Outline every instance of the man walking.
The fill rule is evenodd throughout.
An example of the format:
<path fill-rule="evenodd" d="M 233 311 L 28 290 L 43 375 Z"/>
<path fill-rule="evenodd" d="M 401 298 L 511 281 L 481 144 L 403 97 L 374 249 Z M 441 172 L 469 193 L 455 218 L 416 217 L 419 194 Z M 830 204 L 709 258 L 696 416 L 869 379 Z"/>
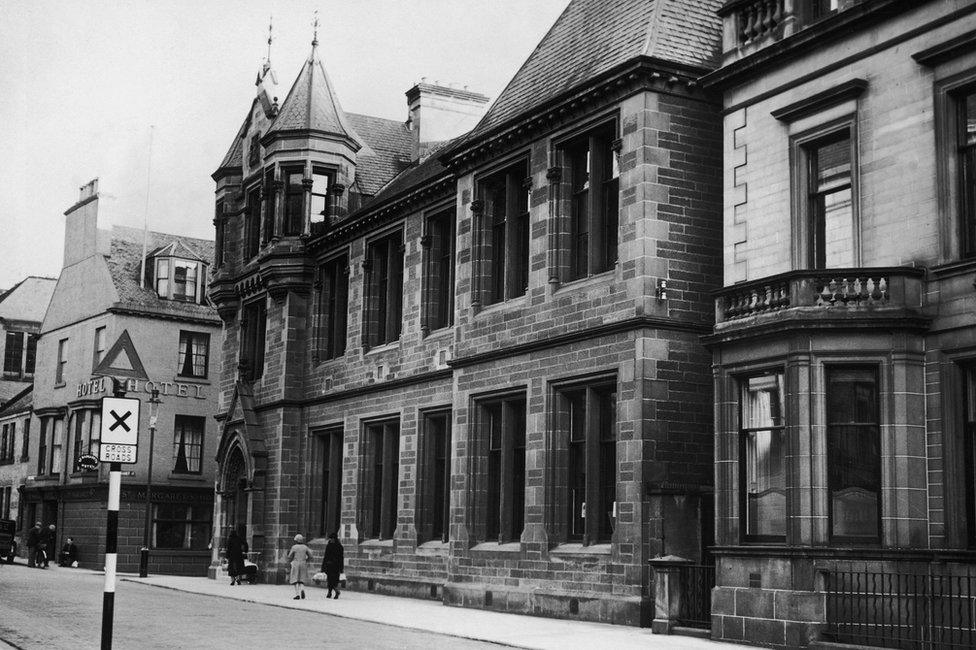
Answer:
<path fill-rule="evenodd" d="M 27 549 L 28 567 L 35 567 L 38 548 L 41 541 L 41 535 L 42 531 L 40 522 L 36 522 L 32 528 L 28 531 L 27 538 Z"/>

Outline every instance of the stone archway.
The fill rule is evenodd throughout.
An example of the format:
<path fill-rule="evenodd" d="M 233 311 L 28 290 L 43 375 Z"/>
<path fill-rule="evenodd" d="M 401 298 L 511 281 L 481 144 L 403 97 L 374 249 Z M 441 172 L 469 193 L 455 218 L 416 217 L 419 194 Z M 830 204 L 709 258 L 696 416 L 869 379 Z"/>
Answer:
<path fill-rule="evenodd" d="M 239 446 L 234 446 L 229 453 L 223 468 L 221 484 L 222 488 L 222 509 L 220 519 L 222 523 L 221 538 L 225 539 L 233 529 L 246 538 L 248 529 L 249 496 L 246 461 L 243 452 Z"/>

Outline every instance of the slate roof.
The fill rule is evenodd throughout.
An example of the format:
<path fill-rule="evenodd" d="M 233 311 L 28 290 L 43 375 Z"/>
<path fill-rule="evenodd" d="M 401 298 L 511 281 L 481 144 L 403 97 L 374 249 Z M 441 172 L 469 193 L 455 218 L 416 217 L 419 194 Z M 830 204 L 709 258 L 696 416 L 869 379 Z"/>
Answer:
<path fill-rule="evenodd" d="M 721 20 L 715 12 L 722 6 L 724 0 L 573 0 L 567 7 L 496 100 L 483 119 L 464 140 L 469 140 L 523 114 L 538 105 L 553 99 L 636 57 L 647 56 L 673 63 L 711 70 L 719 65 L 721 44 Z"/>
<path fill-rule="evenodd" d="M 248 123 L 248 119 L 250 115 L 250 110 L 248 116 L 244 120 L 227 153 L 218 167 L 218 169 L 231 168 L 237 170 L 241 170 L 243 166 L 243 160 L 244 140 Z"/>
<path fill-rule="evenodd" d="M 281 106 L 278 114 L 268 128 L 267 135 L 282 131 L 303 130 L 312 130 L 347 137 L 355 141 L 360 141 L 347 121 L 322 62 L 316 57 L 314 47 L 312 53 L 304 65 Z"/>
<path fill-rule="evenodd" d="M 8 290 L 0 293 L 0 319 L 34 322 L 40 323 L 43 319 L 47 308 L 57 283 L 57 279 L 35 276 L 28 276 Z"/>
<path fill-rule="evenodd" d="M 412 144 L 412 134 L 403 121 L 394 120 L 350 113 L 346 115 L 349 123 L 365 143 L 369 150 L 363 149 L 357 154 L 356 177 L 360 193 L 370 196 L 377 194 L 383 186 L 400 173 L 411 166 Z"/>
<path fill-rule="evenodd" d="M 29 383 L 6 381 L 0 382 L 0 418 L 23 412 L 32 408 L 32 394 L 33 384 Z M 12 393 L 8 394 L 6 392 L 13 389 Z"/>
<path fill-rule="evenodd" d="M 212 306 L 160 299 L 150 286 L 140 287 L 140 276 L 143 241 L 143 230 L 114 225 L 111 234 L 110 254 L 106 257 L 108 268 L 119 297 L 119 306 L 167 315 L 207 319 L 218 319 L 217 312 Z M 176 243 L 194 253 L 198 259 L 210 261 L 214 260 L 214 245 L 212 241 L 150 231 L 146 251 L 152 251 Z"/>

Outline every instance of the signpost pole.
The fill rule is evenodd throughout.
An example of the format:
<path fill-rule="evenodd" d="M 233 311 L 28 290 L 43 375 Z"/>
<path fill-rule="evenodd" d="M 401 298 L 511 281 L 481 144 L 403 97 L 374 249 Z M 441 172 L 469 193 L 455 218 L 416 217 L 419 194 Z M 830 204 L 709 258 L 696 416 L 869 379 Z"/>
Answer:
<path fill-rule="evenodd" d="M 154 440 L 159 402 L 159 390 L 153 389 L 149 401 L 150 410 L 149 417 L 149 430 L 150 434 L 146 492 L 144 520 L 144 529 L 143 544 L 140 550 L 140 578 L 148 577 L 148 567 L 150 524 L 152 475 Z"/>
<path fill-rule="evenodd" d="M 111 650 L 112 644 L 117 557 L 117 542 L 121 479 L 121 463 L 114 462 L 110 464 L 105 557 L 105 573 L 101 637 L 101 650 Z"/>

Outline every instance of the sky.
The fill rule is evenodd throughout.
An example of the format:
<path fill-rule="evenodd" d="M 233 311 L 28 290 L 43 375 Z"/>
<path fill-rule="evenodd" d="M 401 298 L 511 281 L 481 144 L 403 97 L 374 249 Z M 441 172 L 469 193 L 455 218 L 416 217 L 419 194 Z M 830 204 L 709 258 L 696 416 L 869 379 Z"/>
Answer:
<path fill-rule="evenodd" d="M 5 32 L 0 42 L 0 84 L 6 97 L 0 104 L 0 177 L 0 290 L 30 275 L 58 277 L 63 259 L 64 211 L 79 199 L 79 186 L 99 177 L 99 228 L 120 225 L 142 228 L 147 212 L 152 230 L 213 239 L 214 184 L 210 176 L 226 153 L 253 100 L 255 76 L 266 56 L 269 18 L 274 25 L 270 59 L 284 96 L 311 50 L 313 23 L 317 10 L 319 51 L 344 110 L 393 119 L 406 119 L 405 91 L 425 76 L 429 82 L 456 83 L 495 99 L 567 4 L 568 0 L 286 0 L 102 1 L 0 0 Z"/>

